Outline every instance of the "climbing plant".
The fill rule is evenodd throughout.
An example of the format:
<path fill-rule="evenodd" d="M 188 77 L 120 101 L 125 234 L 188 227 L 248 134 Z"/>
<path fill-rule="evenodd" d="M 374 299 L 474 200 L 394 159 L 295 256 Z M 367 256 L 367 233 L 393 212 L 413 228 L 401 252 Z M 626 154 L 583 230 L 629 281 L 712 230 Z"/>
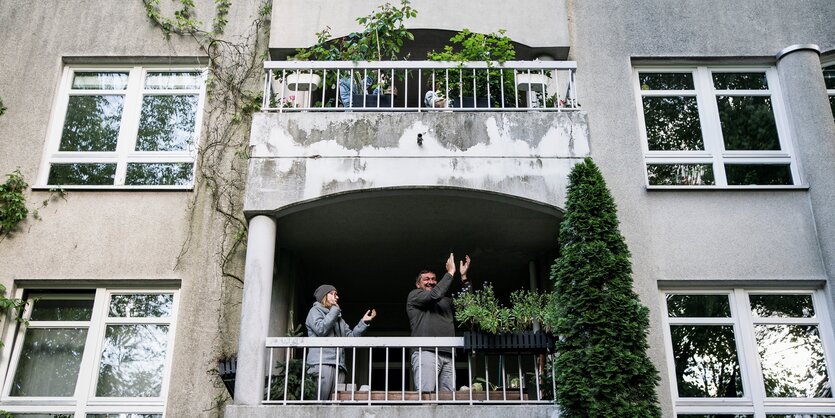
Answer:
<path fill-rule="evenodd" d="M 6 175 L 7 179 L 5 183 L 0 185 L 0 237 L 4 237 L 16 229 L 19 223 L 25 219 L 29 213 L 24 192 L 28 186 L 21 173 L 19 168 L 14 171 Z"/>
<path fill-rule="evenodd" d="M 7 109 L 3 104 L 2 98 L 0 98 L 0 116 L 1 116 L 5 113 Z"/>

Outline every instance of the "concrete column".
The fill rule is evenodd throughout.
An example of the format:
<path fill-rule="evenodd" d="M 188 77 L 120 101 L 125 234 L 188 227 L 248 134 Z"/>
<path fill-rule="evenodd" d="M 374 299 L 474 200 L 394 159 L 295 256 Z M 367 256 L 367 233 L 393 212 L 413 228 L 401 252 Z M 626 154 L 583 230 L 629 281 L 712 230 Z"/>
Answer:
<path fill-rule="evenodd" d="M 782 96 L 787 108 L 789 122 L 801 173 L 809 189 L 810 207 L 814 218 L 821 255 L 828 278 L 829 300 L 830 307 L 834 306 L 832 290 L 835 279 L 835 207 L 832 200 L 835 195 L 835 123 L 832 116 L 822 72 L 819 48 L 815 45 L 796 45 L 785 48 L 777 54 L 777 68 L 782 91 Z"/>
<path fill-rule="evenodd" d="M 242 309 L 234 400 L 237 405 L 259 405 L 263 398 L 266 367 L 266 354 L 265 345 L 268 334 L 276 242 L 276 222 L 271 217 L 260 215 L 251 219 L 249 224 Z"/>

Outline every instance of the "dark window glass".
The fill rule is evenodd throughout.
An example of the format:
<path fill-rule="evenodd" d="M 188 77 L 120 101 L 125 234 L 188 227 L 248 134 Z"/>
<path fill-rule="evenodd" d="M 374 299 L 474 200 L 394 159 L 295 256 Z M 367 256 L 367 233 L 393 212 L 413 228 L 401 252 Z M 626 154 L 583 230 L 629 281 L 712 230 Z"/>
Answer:
<path fill-rule="evenodd" d="M 827 68 L 829 69 L 824 70 L 824 79 L 826 87 L 826 89 L 835 89 L 835 68 L 831 67 Z"/>
<path fill-rule="evenodd" d="M 109 313 L 109 317 L 128 317 L 132 318 L 143 317 L 153 317 L 160 318 L 169 317 L 173 303 L 173 294 L 126 294 L 122 295 L 114 294 L 111 298 Z"/>
<path fill-rule="evenodd" d="M 186 185 L 191 182 L 193 165 L 192 163 L 130 163 L 127 167 L 125 185 Z"/>
<path fill-rule="evenodd" d="M 679 151 L 684 150 L 704 150 L 696 97 L 643 97 L 643 103 L 649 150 Z"/>
<path fill-rule="evenodd" d="M 793 184 L 790 168 L 788 164 L 726 164 L 725 166 L 727 181 L 729 185 L 789 185 Z"/>
<path fill-rule="evenodd" d="M 780 145 L 770 98 L 757 96 L 717 96 L 717 102 L 724 141 L 726 150 L 780 150 Z"/>
<path fill-rule="evenodd" d="M 764 90 L 768 89 L 768 85 L 765 73 L 735 73 L 713 72 L 714 87 L 718 90 Z"/>
<path fill-rule="evenodd" d="M 730 317 L 731 313 L 728 295 L 723 294 L 719 295 L 697 295 L 675 294 L 666 294 L 668 317 L 699 317 L 703 318 L 716 317 Z"/>
<path fill-rule="evenodd" d="M 51 164 L 48 180 L 48 184 L 53 185 L 113 185 L 116 168 L 116 163 L 61 163 L 61 164 Z"/>
<path fill-rule="evenodd" d="M 144 96 L 140 118 L 136 151 L 171 151 L 188 150 L 189 146 L 194 143 L 195 126 L 198 97 L 194 95 L 180 95 L 152 96 Z"/>
<path fill-rule="evenodd" d="M 118 95 L 101 95 L 99 96 L 70 96 L 63 128 L 59 151 L 115 151 L 118 137 L 123 107 L 124 96 Z"/>
<path fill-rule="evenodd" d="M 639 79 L 642 90 L 693 90 L 694 86 L 692 73 L 639 73 Z"/>
<path fill-rule="evenodd" d="M 92 315 L 93 303 L 93 299 L 69 300 L 45 299 L 35 299 L 30 318 L 31 321 L 89 321 Z"/>
<path fill-rule="evenodd" d="M 815 312 L 811 295 L 781 295 L 774 294 L 770 295 L 750 295 L 749 298 L 751 306 L 752 314 L 756 317 L 764 318 L 769 317 L 781 317 L 810 318 L 815 316 Z"/>
<path fill-rule="evenodd" d="M 831 111 L 833 115 L 833 119 L 835 119 L 835 96 L 829 96 L 829 100 L 831 108 Z"/>
<path fill-rule="evenodd" d="M 712 164 L 648 164 L 647 167 L 648 180 L 650 185 L 714 185 L 715 183 Z"/>
<path fill-rule="evenodd" d="M 670 325 L 678 391 L 680 397 L 737 398 L 744 396 L 739 363 L 736 348 L 733 326 L 729 325 Z"/>

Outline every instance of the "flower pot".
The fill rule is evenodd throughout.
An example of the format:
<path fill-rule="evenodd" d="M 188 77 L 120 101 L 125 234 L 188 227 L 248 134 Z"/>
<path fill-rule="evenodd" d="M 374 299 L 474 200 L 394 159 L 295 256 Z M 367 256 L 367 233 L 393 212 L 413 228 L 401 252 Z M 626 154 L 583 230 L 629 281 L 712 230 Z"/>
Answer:
<path fill-rule="evenodd" d="M 490 104 L 488 101 L 487 97 L 480 97 L 476 98 L 467 96 L 459 97 L 455 96 L 451 97 L 453 105 L 452 107 L 461 108 L 489 108 Z M 493 104 L 497 103 L 497 99 L 493 97 Z"/>
<path fill-rule="evenodd" d="M 360 95 L 354 94 L 352 98 L 351 108 L 392 108 L 392 95 L 388 94 L 381 95 L 369 94 L 365 95 L 359 94 Z"/>
<path fill-rule="evenodd" d="M 321 85 L 322 80 L 319 75 L 306 73 L 292 73 L 286 76 L 286 85 L 288 90 L 295 91 L 310 91 L 317 90 Z"/>
<path fill-rule="evenodd" d="M 555 340 L 552 335 L 541 331 L 520 331 L 514 332 L 494 334 L 490 334 L 478 332 L 468 332 L 464 334 L 464 348 L 468 350 L 508 354 L 536 354 L 553 352 Z"/>
<path fill-rule="evenodd" d="M 541 92 L 547 88 L 550 78 L 543 74 L 535 73 L 521 73 L 516 75 L 516 79 L 517 89 L 520 91 L 532 91 Z"/>

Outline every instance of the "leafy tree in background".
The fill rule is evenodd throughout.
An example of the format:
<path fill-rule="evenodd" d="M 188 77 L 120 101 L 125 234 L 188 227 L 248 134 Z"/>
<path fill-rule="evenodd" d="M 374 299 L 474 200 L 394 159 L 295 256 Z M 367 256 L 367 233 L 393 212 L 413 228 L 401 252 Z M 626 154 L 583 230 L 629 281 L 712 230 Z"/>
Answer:
<path fill-rule="evenodd" d="M 552 267 L 552 278 L 555 282 L 556 323 L 551 325 L 558 338 L 555 371 L 557 386 L 557 400 L 563 417 L 661 417 L 655 388 L 659 379 L 657 371 L 647 356 L 648 309 L 642 305 L 632 289 L 630 254 L 618 227 L 615 204 L 599 170 L 589 157 L 570 172 L 565 218 L 560 228 L 561 256 Z"/>

